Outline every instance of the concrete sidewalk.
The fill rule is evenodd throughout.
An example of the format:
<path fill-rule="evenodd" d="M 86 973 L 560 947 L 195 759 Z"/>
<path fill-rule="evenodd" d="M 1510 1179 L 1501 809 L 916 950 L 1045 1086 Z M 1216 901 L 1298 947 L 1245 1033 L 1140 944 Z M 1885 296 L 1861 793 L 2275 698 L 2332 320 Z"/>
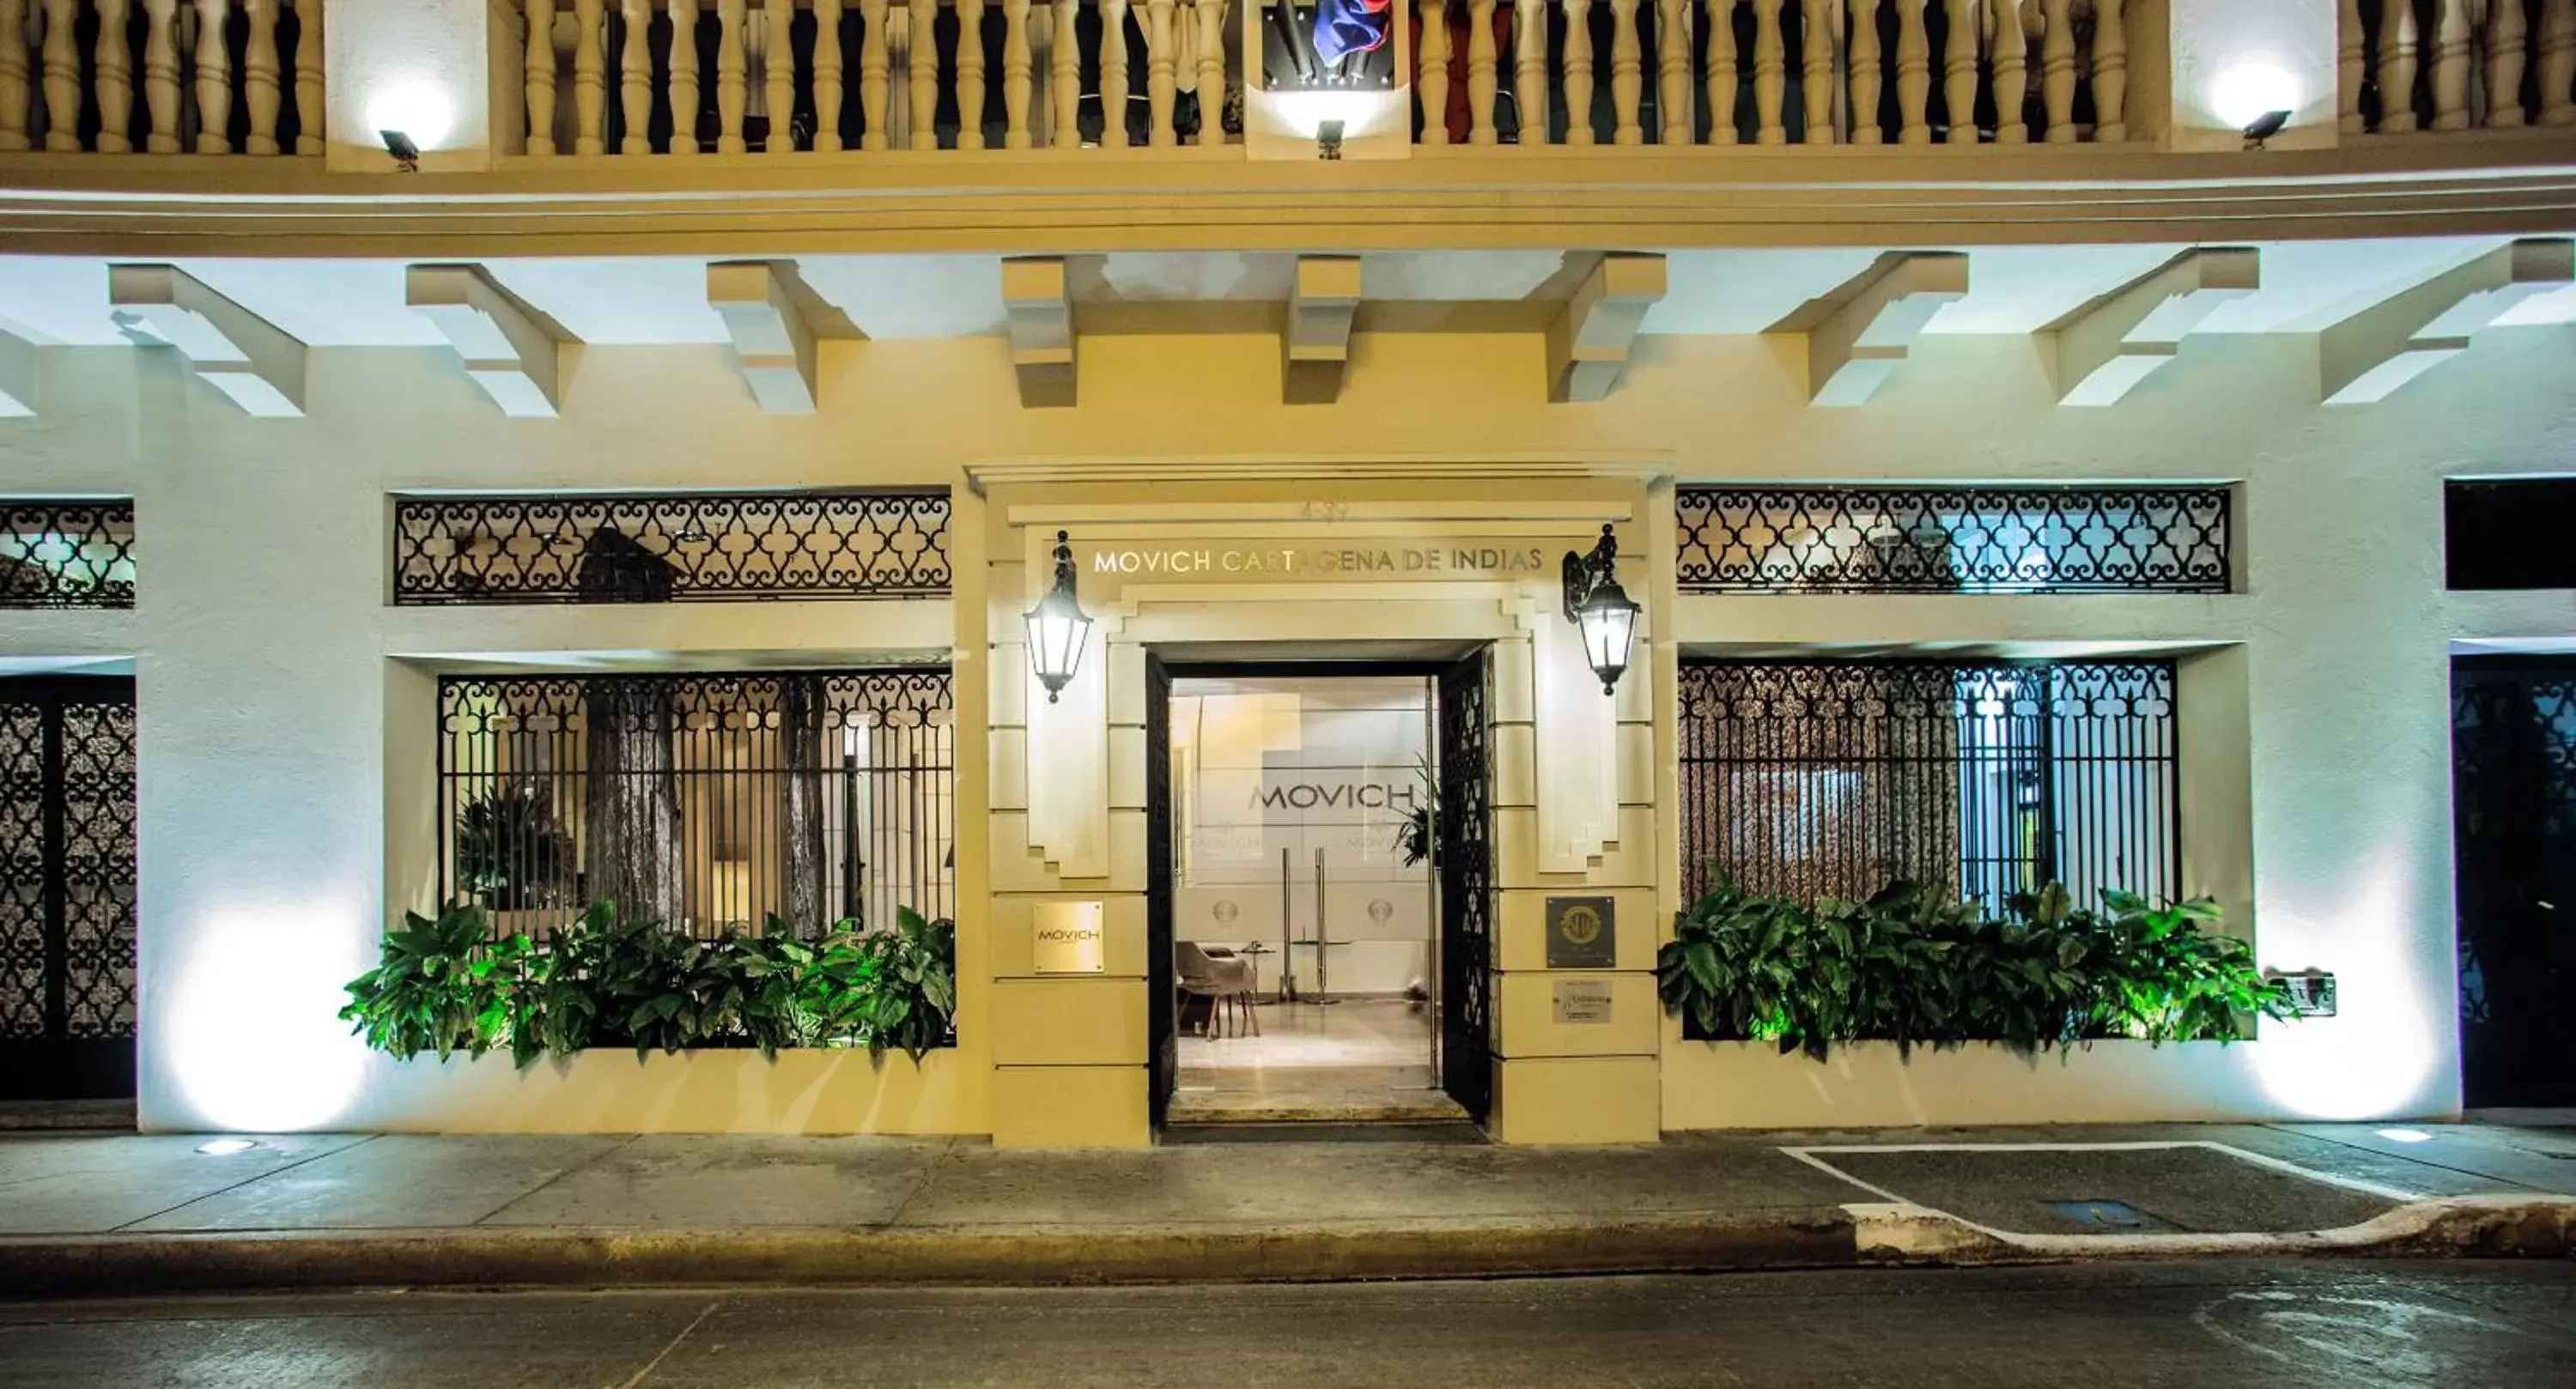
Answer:
<path fill-rule="evenodd" d="M 0 1139 L 0 1296 L 84 1295 L 259 1287 L 1162 1282 L 1808 1267 L 2202 1253 L 2349 1252 L 2567 1254 L 2576 1224 L 2576 1130 L 2428 1125 L 2424 1142 L 2393 1140 L 2371 1126 L 2297 1125 L 1677 1136 L 1661 1145 L 1563 1150 L 1381 1141 L 1227 1143 L 1128 1151 L 1000 1152 L 978 1141 L 728 1137 L 298 1135 L 262 1138 L 244 1152 L 205 1153 L 199 1136 L 35 1133 Z"/>

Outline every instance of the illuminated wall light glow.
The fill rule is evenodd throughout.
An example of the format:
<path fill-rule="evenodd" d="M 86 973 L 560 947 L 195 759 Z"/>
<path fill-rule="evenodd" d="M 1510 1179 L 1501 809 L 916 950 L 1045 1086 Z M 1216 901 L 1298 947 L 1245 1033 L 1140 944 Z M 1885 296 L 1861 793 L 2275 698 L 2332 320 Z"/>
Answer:
<path fill-rule="evenodd" d="M 2437 1111 L 2456 1103 L 2456 1092 L 2440 1093 L 2443 1041 L 2437 1027 L 2438 1012 L 2421 987 L 2421 970 L 2405 915 L 2415 895 L 2395 849 L 2371 856 L 2377 866 L 2313 917 L 2331 928 L 2294 931 L 2281 922 L 2266 930 L 2265 954 L 2288 950 L 2287 961 L 2303 961 L 2310 953 L 2304 935 L 2331 949 L 2339 977 L 2339 1016 L 2264 1023 L 2252 1061 L 2264 1091 L 2284 1112 L 2313 1119 L 2351 1121 L 2405 1117 Z"/>
<path fill-rule="evenodd" d="M 213 1129 L 272 1133 L 322 1129 L 340 1121 L 357 1099 L 369 1053 L 335 1014 L 347 1000 L 343 985 L 367 966 L 365 941 L 346 924 L 357 914 L 301 907 L 231 913 L 201 924 L 176 975 L 177 985 L 159 1046 L 195 1123 Z"/>
<path fill-rule="evenodd" d="M 439 149 L 453 130 L 456 106 L 447 92 L 435 84 L 417 80 L 392 83 L 371 95 L 366 110 L 366 124 L 370 137 L 377 131 L 397 131 L 406 135 L 423 151 Z"/>
<path fill-rule="evenodd" d="M 1315 138 L 1323 123 L 1331 119 L 1343 121 L 1345 141 L 1372 134 L 1388 124 L 1397 111 L 1408 109 L 1389 93 L 1326 89 L 1273 92 L 1266 94 L 1275 112 L 1291 129 L 1308 138 Z"/>
<path fill-rule="evenodd" d="M 2232 64 L 2216 76 L 2207 94 L 2208 108 L 2227 126 L 2241 130 L 2265 114 L 2276 111 L 2298 111 L 2306 100 L 2300 80 L 2285 68 L 2271 62 L 2256 60 Z"/>

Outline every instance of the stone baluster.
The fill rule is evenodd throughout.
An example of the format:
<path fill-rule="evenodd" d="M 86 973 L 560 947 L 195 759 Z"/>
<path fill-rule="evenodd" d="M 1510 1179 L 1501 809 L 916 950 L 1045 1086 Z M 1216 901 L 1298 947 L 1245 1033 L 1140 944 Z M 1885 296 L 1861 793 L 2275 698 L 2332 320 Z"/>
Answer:
<path fill-rule="evenodd" d="M 1939 0 L 1898 0 L 1900 23 L 1896 61 L 1896 84 L 1900 109 L 1900 144 L 1929 144 L 1931 136 L 1928 120 L 1929 74 L 1929 51 L 1924 6 Z"/>
<path fill-rule="evenodd" d="M 1055 17 L 1050 0 L 1036 0 L 1028 14 L 1027 29 L 1031 63 L 1031 94 L 1029 110 L 1029 135 L 1032 147 L 1046 147 L 1052 144 L 1052 82 Z"/>
<path fill-rule="evenodd" d="M 987 93 L 987 68 L 983 34 L 986 0 L 954 0 L 959 29 L 954 58 L 959 125 L 955 148 L 979 150 L 988 148 L 984 122 Z"/>
<path fill-rule="evenodd" d="M 2550 127 L 2576 126 L 2576 0 L 2545 0 L 2542 34 L 2538 53 L 2541 95 L 2539 124 Z"/>
<path fill-rule="evenodd" d="M 1691 72 L 1692 43 L 1691 32 L 1692 0 L 1658 0 L 1658 100 L 1661 126 L 1657 142 L 1666 145 L 1688 145 L 1695 142 L 1695 95 Z"/>
<path fill-rule="evenodd" d="M 2017 145 L 2027 143 L 2026 101 L 2028 89 L 2027 36 L 2021 13 L 2021 0 L 1991 0 L 1985 8 L 1986 39 L 1992 67 L 1995 103 L 1998 115 L 1996 138 L 1998 144 Z"/>
<path fill-rule="evenodd" d="M 2486 56 L 2486 108 L 2484 125 L 2496 128 L 2515 128 L 2527 124 L 2520 93 L 2526 72 L 2526 46 L 2529 34 L 2526 10 L 2520 0 L 2490 0 Z"/>
<path fill-rule="evenodd" d="M 575 0 L 575 43 L 573 73 L 575 124 L 575 153 L 583 156 L 604 153 L 604 77 L 602 0 Z"/>
<path fill-rule="evenodd" d="M 1495 0 L 1468 0 L 1469 24 L 1467 84 L 1470 121 L 1470 144 L 1491 146 L 1499 142 L 1495 111 L 1499 88 L 1498 55 L 1494 32 Z"/>
<path fill-rule="evenodd" d="M 323 71 L 323 0 L 292 0 L 299 24 L 295 66 L 295 89 L 298 120 L 297 154 L 319 156 L 325 150 L 325 105 Z"/>
<path fill-rule="evenodd" d="M 25 44 L 27 21 L 27 0 L 0 0 L 0 150 L 21 151 L 30 148 L 29 121 L 30 110 L 29 59 Z M 176 0 L 161 0 L 167 6 Z"/>
<path fill-rule="evenodd" d="M 1814 145 L 1831 145 L 1838 142 L 1835 69 L 1836 52 L 1841 40 L 1842 0 L 1805 0 L 1804 8 L 1802 101 L 1804 113 L 1802 142 Z"/>
<path fill-rule="evenodd" d="M 1514 0 L 1515 79 L 1513 92 L 1518 145 L 1525 150 L 1543 150 L 1551 146 L 1551 107 L 1547 44 L 1549 16 L 1548 0 Z"/>
<path fill-rule="evenodd" d="M 550 156 L 556 153 L 554 134 L 557 76 L 553 38 L 555 0 L 527 0 L 525 13 L 527 30 L 523 62 L 524 96 L 527 125 L 526 152 L 532 155 Z M 303 46 L 310 46 L 312 36 L 309 23 L 299 49 L 299 68 Z M 299 0 L 303 6 L 318 15 L 320 7 L 316 0 Z M 305 109 L 299 82 L 299 111 Z M 145 0 L 147 14 L 151 13 L 152 0 Z"/>
<path fill-rule="evenodd" d="M 2073 104 L 2077 86 L 2076 57 L 2070 0 L 2044 0 L 2042 46 L 2042 91 L 2045 120 L 2044 140 L 2049 143 L 2075 142 L 2079 135 L 2073 119 Z"/>
<path fill-rule="evenodd" d="M 1589 24 L 1590 0 L 1564 0 L 1566 22 L 1562 61 L 1566 109 L 1568 114 L 1566 144 L 1578 146 L 1590 146 L 1596 143 L 1592 112 L 1594 90 L 1593 63 Z"/>
<path fill-rule="evenodd" d="M 1005 27 L 1002 67 L 1002 86 L 1005 117 L 1004 148 L 1009 149 L 1030 149 L 1032 142 L 1029 125 L 1032 59 L 1029 26 L 1029 0 L 1003 0 Z"/>
<path fill-rule="evenodd" d="M 1196 0 L 1198 73 L 1196 81 L 1200 123 L 1193 142 L 1200 145 L 1222 145 L 1226 140 L 1221 117 L 1226 103 L 1226 45 L 1224 39 L 1225 0 Z"/>
<path fill-rule="evenodd" d="M 1120 149 L 1129 145 L 1128 112 L 1132 90 L 1128 65 L 1129 49 L 1126 39 L 1128 0 L 1095 0 L 1101 19 L 1099 50 L 1096 60 L 1100 86 L 1102 122 L 1101 146 Z"/>
<path fill-rule="evenodd" d="M 648 40 L 654 8 L 653 0 L 621 0 L 619 10 L 621 30 L 618 69 L 622 133 L 618 152 L 629 155 L 650 154 L 649 125 L 653 101 L 653 71 Z"/>
<path fill-rule="evenodd" d="M 1954 144 L 1977 143 L 1979 136 L 1974 113 L 1979 74 L 1979 26 L 1966 15 L 1972 0 L 1942 0 L 1947 26 L 1943 91 L 1948 124 L 1944 141 Z"/>
<path fill-rule="evenodd" d="M 716 88 L 718 117 L 717 152 L 725 154 L 740 154 L 748 150 L 744 130 L 747 101 L 746 0 L 716 0 L 719 37 L 716 54 Z"/>
<path fill-rule="evenodd" d="M 1734 0 L 1708 0 L 1705 93 L 1711 116 L 1710 143 L 1729 146 L 1741 142 L 1736 119 L 1739 80 L 1737 42 L 1733 22 Z"/>
<path fill-rule="evenodd" d="M 2095 24 L 2092 75 L 2093 97 L 2096 110 L 2095 141 L 2120 144 L 2128 139 L 2125 102 L 2128 77 L 2127 40 L 2124 0 L 2095 0 Z"/>
<path fill-rule="evenodd" d="M 2431 86 L 2435 109 L 2432 130 L 2449 131 L 2468 129 L 2471 123 L 2468 99 L 2471 57 L 2473 48 L 2468 0 L 2437 0 Z"/>
<path fill-rule="evenodd" d="M 1417 87 L 1422 119 L 1421 144 L 1438 146 L 1448 144 L 1446 113 L 1449 45 L 1446 22 L 1446 0 L 1419 0 L 1420 27 L 1418 32 Z"/>
<path fill-rule="evenodd" d="M 2360 100 L 2366 72 L 2367 39 L 2359 10 L 2359 0 L 2339 0 L 2337 65 L 2338 77 L 2338 122 L 2341 133 L 2355 135 L 2365 133 L 2367 126 Z"/>
<path fill-rule="evenodd" d="M 197 40 L 194 63 L 198 119 L 197 154 L 227 154 L 233 152 L 229 136 L 232 85 L 229 53 L 223 36 L 230 0 L 196 0 Z"/>
<path fill-rule="evenodd" d="M 2407 133 L 2419 129 L 2413 102 L 2417 64 L 2418 37 L 2413 5 L 2398 3 L 2383 8 L 2380 32 L 2378 69 L 2382 111 L 2378 129 L 2383 133 Z"/>
<path fill-rule="evenodd" d="M 1078 123 L 1080 92 L 1079 65 L 1078 0 L 1055 0 L 1052 28 L 1053 69 L 1049 84 L 1053 107 L 1050 125 L 1054 147 L 1066 149 L 1080 148 L 1081 139 Z"/>
<path fill-rule="evenodd" d="M 76 151 L 81 149 L 77 126 L 81 91 L 79 54 L 75 40 L 76 0 L 42 0 L 41 87 L 46 115 L 44 145 L 48 151 Z"/>
<path fill-rule="evenodd" d="M 1149 124 L 1148 144 L 1155 147 L 1176 147 L 1178 143 L 1175 115 L 1178 86 L 1176 45 L 1174 23 L 1174 0 L 1146 0 L 1145 36 L 1148 62 L 1147 83 Z"/>
<path fill-rule="evenodd" d="M 816 26 L 812 57 L 815 124 L 812 149 L 832 153 L 843 149 L 841 126 L 845 103 L 844 63 L 841 34 L 845 8 L 843 0 L 812 0 Z M 976 50 L 978 78 L 980 82 L 980 49 Z"/>
<path fill-rule="evenodd" d="M 1754 0 L 1754 84 L 1758 145 L 1779 145 L 1787 142 L 1783 113 L 1785 89 L 1785 52 L 1780 11 L 1782 0 Z"/>
<path fill-rule="evenodd" d="M 1857 145 L 1880 145 L 1885 141 L 1880 112 L 1883 91 L 1882 56 L 1878 22 L 1881 0 L 1853 0 L 1854 10 L 1848 32 L 1851 93 L 1851 139 Z"/>
<path fill-rule="evenodd" d="M 282 99 L 282 73 L 276 38 L 278 18 L 278 0 L 242 0 L 246 24 L 243 66 L 243 99 L 248 122 L 245 150 L 252 155 L 274 155 L 280 152 L 277 135 Z M 102 36 L 112 32 L 122 41 L 123 32 L 122 5 L 113 31 L 105 26 L 106 5 L 101 4 Z M 107 106 L 102 91 L 102 110 L 123 111 L 124 105 Z M 120 92 L 125 86 L 120 72 Z"/>
<path fill-rule="evenodd" d="M 1173 123 L 1180 100 L 1180 55 L 1172 26 L 1172 7 L 1176 0 L 1144 0 L 1144 112 L 1147 118 L 1143 141 L 1155 148 L 1176 147 L 1180 142 L 1180 127 Z"/>
<path fill-rule="evenodd" d="M 147 29 L 144 64 L 147 115 L 146 150 L 155 153 L 180 152 L 182 96 L 179 65 L 178 0 L 143 0 Z M 13 53 L 19 56 L 15 88 L 4 70 L 0 70 L 0 108 L 8 113 L 6 118 L 24 121 L 24 57 L 14 37 L 21 32 L 11 15 L 23 16 L 22 0 L 0 1 L 0 30 L 10 37 L 0 40 L 0 63 Z M 25 148 L 23 124 L 16 129 L 17 148 Z M 5 128 L 0 126 L 0 147 L 8 147 Z M 18 94 L 14 102 L 8 98 L 12 89 Z"/>
<path fill-rule="evenodd" d="M 860 65 L 860 83 L 863 129 L 860 148 L 864 151 L 882 151 L 888 149 L 890 44 L 887 32 L 890 24 L 888 0 L 861 0 L 863 29 Z"/>
<path fill-rule="evenodd" d="M 1642 76 L 1642 45 L 1637 23 L 1637 0 L 1610 0 L 1612 19 L 1612 85 L 1615 145 L 1640 145 L 1644 142 L 1641 121 Z"/>
<path fill-rule="evenodd" d="M 668 55 L 668 93 L 671 121 L 668 149 L 672 154 L 696 154 L 703 148 L 698 137 L 702 101 L 697 40 L 700 13 L 698 0 L 668 0 L 671 40 Z M 836 10 L 838 0 L 830 0 Z"/>
<path fill-rule="evenodd" d="M 94 55 L 94 82 L 101 119 L 95 147 L 102 153 L 131 153 L 130 124 L 132 92 L 130 57 L 127 45 L 130 0 L 94 0 L 99 25 Z M 275 21 L 274 0 L 262 0 L 269 6 L 272 29 Z M 272 31 L 271 67 L 274 81 L 275 57 Z M 268 153 L 277 152 L 272 140 Z"/>
<path fill-rule="evenodd" d="M 793 0 L 764 0 L 763 13 L 768 38 L 762 58 L 765 112 L 768 124 L 764 152 L 774 154 L 795 152 L 797 145 L 795 130 L 795 76 L 792 28 L 796 10 Z"/>

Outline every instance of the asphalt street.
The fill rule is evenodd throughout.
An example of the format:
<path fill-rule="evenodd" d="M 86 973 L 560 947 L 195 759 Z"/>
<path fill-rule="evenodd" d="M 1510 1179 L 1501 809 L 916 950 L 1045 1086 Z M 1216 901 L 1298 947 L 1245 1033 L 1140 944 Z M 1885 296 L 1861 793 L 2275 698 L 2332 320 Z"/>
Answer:
<path fill-rule="evenodd" d="M 1913 1270 L 1335 1285 L 940 1291 L 779 1289 L 565 1293 L 403 1292 L 0 1305 L 0 1386 L 308 1386 L 667 1389 L 683 1386 L 1078 1386 L 1428 1385 L 1443 1389 L 1518 1385 L 2013 1386 L 2402 1386 L 2576 1386 L 2576 1262 L 2199 1261 L 1970 1270 Z"/>

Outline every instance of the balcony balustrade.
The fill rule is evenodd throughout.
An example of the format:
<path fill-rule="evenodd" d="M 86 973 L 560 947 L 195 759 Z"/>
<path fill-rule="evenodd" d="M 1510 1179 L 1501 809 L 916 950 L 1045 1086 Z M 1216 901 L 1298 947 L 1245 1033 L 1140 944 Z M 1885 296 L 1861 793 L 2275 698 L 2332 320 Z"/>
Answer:
<path fill-rule="evenodd" d="M 0 0 L 0 151 L 320 155 L 324 147 L 321 0 Z"/>
<path fill-rule="evenodd" d="M 525 0 L 525 152 L 537 155 L 1074 148 L 1239 143 L 1245 10 L 1224 0 L 580 0 Z M 1822 145 L 2121 142 L 2141 137 L 2127 116 L 2132 27 L 2161 19 L 2161 6 L 2109 0 L 1628 0 L 1412 0 L 1413 137 L 1421 145 Z M 1302 10 L 1282 27 L 1303 46 L 1310 15 Z"/>
<path fill-rule="evenodd" d="M 2340 130 L 2345 134 L 2409 135 L 2434 132 L 2576 125 L 2576 0 L 2341 0 L 2339 32 Z"/>

